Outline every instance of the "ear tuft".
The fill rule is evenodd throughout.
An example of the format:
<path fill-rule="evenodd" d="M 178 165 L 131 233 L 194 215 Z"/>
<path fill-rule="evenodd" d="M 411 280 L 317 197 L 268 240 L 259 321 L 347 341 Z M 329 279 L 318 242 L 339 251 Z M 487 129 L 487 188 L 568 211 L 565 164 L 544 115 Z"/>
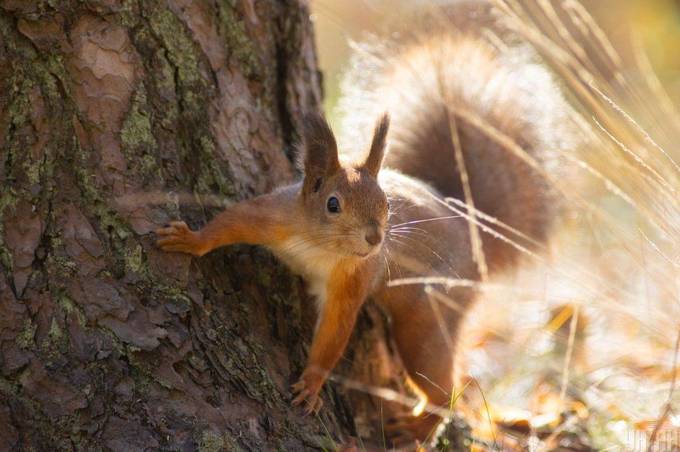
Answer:
<path fill-rule="evenodd" d="M 340 168 L 336 140 L 330 127 L 324 118 L 318 114 L 309 114 L 304 117 L 304 128 L 303 133 L 305 156 L 304 160 L 305 178 L 304 186 L 306 191 L 317 191 L 321 184 L 321 180 L 325 177 L 331 175 Z"/>
<path fill-rule="evenodd" d="M 380 117 L 376 123 L 373 137 L 369 153 L 363 165 L 374 177 L 377 177 L 381 167 L 385 153 L 387 142 L 387 134 L 389 129 L 390 121 L 389 113 L 385 112 Z"/>

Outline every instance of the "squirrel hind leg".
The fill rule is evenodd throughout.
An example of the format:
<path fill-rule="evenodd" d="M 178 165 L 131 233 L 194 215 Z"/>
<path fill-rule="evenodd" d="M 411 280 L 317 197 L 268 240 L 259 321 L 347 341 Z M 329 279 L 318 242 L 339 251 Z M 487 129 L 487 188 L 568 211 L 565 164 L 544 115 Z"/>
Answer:
<path fill-rule="evenodd" d="M 455 395 L 454 363 L 456 339 L 461 318 L 461 314 L 441 305 L 433 305 L 436 301 L 430 300 L 424 292 L 420 292 L 412 298 L 407 298 L 405 291 L 391 295 L 386 305 L 392 318 L 392 333 L 397 350 L 408 375 L 408 382 L 421 401 L 412 413 L 407 413 L 386 425 L 386 432 L 395 446 L 401 445 L 408 438 L 424 443 L 435 439 L 437 427 L 444 420 L 438 415 L 427 411 L 426 404 L 448 410 Z"/>
<path fill-rule="evenodd" d="M 391 447 L 398 448 L 404 447 L 413 444 L 416 440 L 418 445 L 428 443 L 436 437 L 437 429 L 443 419 L 436 414 L 425 411 L 430 402 L 426 393 L 407 376 L 406 381 L 407 385 L 417 396 L 419 400 L 418 404 L 412 409 L 398 414 L 394 417 L 388 420 L 384 428 L 386 435 Z"/>
<path fill-rule="evenodd" d="M 418 445 L 425 445 L 431 442 L 435 438 L 438 427 L 442 421 L 440 417 L 434 414 L 424 413 L 418 416 L 407 414 L 401 415 L 388 421 L 384 427 L 386 438 L 390 447 L 397 448 L 409 447 L 417 442 Z"/>

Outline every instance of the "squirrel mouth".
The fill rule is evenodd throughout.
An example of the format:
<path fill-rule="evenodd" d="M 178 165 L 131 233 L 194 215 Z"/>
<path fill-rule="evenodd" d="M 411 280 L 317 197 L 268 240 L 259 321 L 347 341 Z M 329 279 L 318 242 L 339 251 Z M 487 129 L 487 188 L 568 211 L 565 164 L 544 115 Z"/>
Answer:
<path fill-rule="evenodd" d="M 361 258 L 366 258 L 377 253 L 380 248 L 380 246 L 376 246 L 365 252 L 354 252 L 353 254 L 358 257 Z"/>

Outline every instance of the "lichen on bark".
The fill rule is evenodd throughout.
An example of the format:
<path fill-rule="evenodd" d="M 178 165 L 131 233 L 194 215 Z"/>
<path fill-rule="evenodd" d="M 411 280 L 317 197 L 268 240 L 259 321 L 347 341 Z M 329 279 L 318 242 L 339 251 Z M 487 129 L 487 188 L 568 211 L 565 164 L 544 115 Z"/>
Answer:
<path fill-rule="evenodd" d="M 267 252 L 251 247 L 237 247 L 198 259 L 160 253 L 154 246 L 153 229 L 179 216 L 198 226 L 217 212 L 207 194 L 233 201 L 266 191 L 295 177 L 288 148 L 304 113 L 319 109 L 320 91 L 307 7 L 271 1 L 202 2 L 166 1 L 5 1 L 0 2 L 0 393 L 0 447 L 51 450 L 106 448 L 116 450 L 167 449 L 292 450 L 321 449 L 343 440 L 353 427 L 333 396 L 321 418 L 304 418 L 289 405 L 289 385 L 301 372 L 315 313 L 305 306 L 302 285 Z"/>

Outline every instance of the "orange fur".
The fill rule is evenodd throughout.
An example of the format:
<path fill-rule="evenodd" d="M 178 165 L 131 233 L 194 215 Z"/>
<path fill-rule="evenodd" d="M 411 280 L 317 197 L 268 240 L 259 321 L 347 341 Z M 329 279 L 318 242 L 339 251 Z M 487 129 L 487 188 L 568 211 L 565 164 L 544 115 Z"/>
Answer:
<path fill-rule="evenodd" d="M 312 392 L 308 404 L 313 407 L 318 407 L 318 394 L 329 373 L 335 366 L 342 355 L 351 335 L 359 310 L 368 294 L 368 286 L 366 278 L 362 277 L 362 272 L 369 271 L 366 263 L 356 263 L 351 260 L 338 263 L 331 273 L 330 277 L 327 282 L 327 297 L 321 311 L 305 370 L 301 378 L 302 387 Z"/>
<path fill-rule="evenodd" d="M 235 205 L 226 210 L 216 217 L 200 231 L 195 232 L 190 230 L 184 222 L 173 222 L 168 226 L 155 232 L 162 237 L 157 243 L 164 251 L 176 251 L 183 252 L 197 256 L 201 256 L 219 247 L 238 243 L 273 246 L 284 241 L 291 236 L 293 225 L 281 211 L 282 208 L 295 208 L 295 198 L 289 192 L 282 191 L 257 197 Z"/>
<path fill-rule="evenodd" d="M 322 403 L 318 395 L 328 375 L 342 355 L 351 334 L 359 309 L 373 288 L 381 271 L 384 230 L 387 225 L 387 200 L 376 179 L 383 156 L 389 119 L 384 115 L 377 124 L 374 139 L 365 163 L 356 167 L 342 167 L 338 161 L 337 150 L 332 132 L 324 120 L 316 117 L 308 118 L 306 137 L 305 181 L 265 195 L 230 206 L 199 231 L 191 231 L 184 222 L 175 222 L 156 231 L 160 238 L 156 243 L 162 250 L 183 252 L 200 256 L 218 247 L 239 243 L 267 246 L 296 272 L 304 276 L 310 292 L 318 298 L 320 314 L 305 371 L 293 388 L 297 394 L 293 404 L 305 403 L 306 412 L 318 411 Z M 336 198 L 342 212 L 328 212 L 326 205 L 331 197 Z"/>
<path fill-rule="evenodd" d="M 393 110 L 393 142 L 382 169 L 390 120 L 385 114 L 378 120 L 366 157 L 358 164 L 342 165 L 334 136 L 327 123 L 320 117 L 307 118 L 304 125 L 304 180 L 270 194 L 231 206 L 196 233 L 179 221 L 157 231 L 162 250 L 186 252 L 199 256 L 215 248 L 235 243 L 265 245 L 306 281 L 309 292 L 317 298 L 320 314 L 305 370 L 294 387 L 296 405 L 304 403 L 307 413 L 320 408 L 319 391 L 344 351 L 363 302 L 370 295 L 390 314 L 395 342 L 409 377 L 424 401 L 443 407 L 448 405 L 455 386 L 454 359 L 458 330 L 464 314 L 476 296 L 472 288 L 442 289 L 440 296 L 450 300 L 449 306 L 440 305 L 420 286 L 388 287 L 389 276 L 446 276 L 479 281 L 482 273 L 476 262 L 468 222 L 452 214 L 441 198 L 450 197 L 466 203 L 452 139 L 457 136 L 469 178 L 469 191 L 476 207 L 539 242 L 546 240 L 554 209 L 554 198 L 540 175 L 466 119 L 456 108 L 471 110 L 493 128 L 513 139 L 542 165 L 552 149 L 569 145 L 562 128 L 552 125 L 565 122 L 567 108 L 547 73 L 529 64 L 507 59 L 475 35 L 446 31 L 437 36 L 432 29 L 427 40 L 415 40 L 388 47 L 392 53 L 384 56 L 384 65 L 358 72 L 368 79 L 351 84 L 357 89 L 344 98 L 354 110 L 372 111 L 376 106 L 387 105 Z M 480 236 L 490 275 L 513 266 L 518 256 L 517 250 L 487 233 Z M 416 440 L 425 441 L 442 418 L 425 414 L 409 417 L 396 424 L 397 435 L 409 431 Z M 351 130 L 364 130 L 356 124 L 358 114 L 349 114 Z M 537 102 L 536 92 L 551 102 Z M 528 92 L 525 81 L 532 82 Z"/>

